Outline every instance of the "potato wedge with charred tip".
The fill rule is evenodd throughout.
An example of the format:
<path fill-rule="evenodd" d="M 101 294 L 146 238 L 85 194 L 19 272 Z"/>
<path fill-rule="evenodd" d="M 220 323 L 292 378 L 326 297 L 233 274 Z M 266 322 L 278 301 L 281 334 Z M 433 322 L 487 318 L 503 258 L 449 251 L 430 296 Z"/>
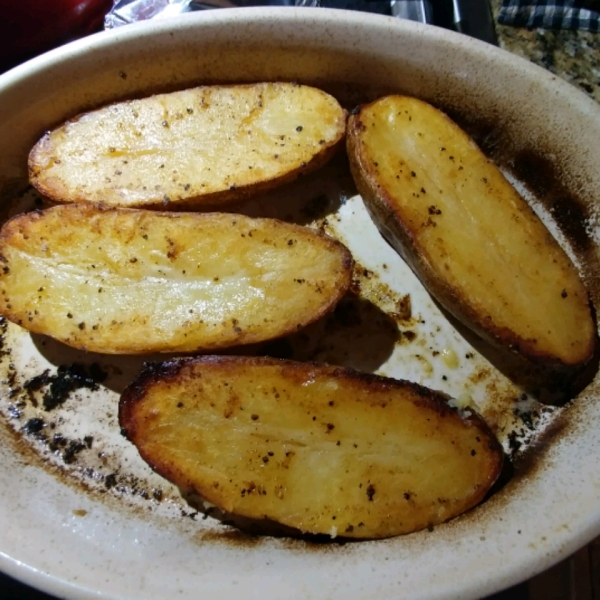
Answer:
<path fill-rule="evenodd" d="M 593 356 L 596 342 L 596 331 L 586 290 L 573 263 L 527 203 L 466 133 L 439 110 L 415 98 L 400 96 L 388 96 L 361 107 L 349 120 L 347 142 L 352 172 L 358 188 L 374 221 L 436 299 L 465 325 L 493 345 L 509 360 L 520 359 L 531 372 L 534 383 L 549 390 L 551 401 L 568 398 L 575 381 Z"/>
<path fill-rule="evenodd" d="M 479 504 L 498 477 L 503 463 L 503 450 L 481 418 L 470 410 L 458 411 L 442 394 L 411 383 L 361 373 L 338 367 L 263 358 L 208 356 L 150 365 L 121 395 L 118 420 L 125 433 L 154 470 L 187 492 L 194 492 L 226 512 L 254 519 L 268 519 L 307 533 L 356 538 L 382 538 L 411 532 L 446 521 Z"/>
<path fill-rule="evenodd" d="M 316 88 L 290 83 L 260 83 L 245 85 L 206 86 L 114 104 L 79 116 L 44 135 L 29 154 L 30 183 L 54 203 L 89 202 L 112 206 L 181 210 L 235 200 L 294 179 L 323 165 L 344 141 L 346 112 L 333 97 Z"/>
<path fill-rule="evenodd" d="M 353 261 L 349 252 L 341 243 L 306 228 L 272 219 L 256 219 L 234 214 L 206 213 L 165 213 L 132 209 L 98 209 L 89 205 L 71 204 L 20 215 L 7 222 L 0 232 L 0 314 L 32 332 L 45 334 L 78 349 L 105 353 L 194 352 L 252 343 L 294 332 L 331 310 L 350 286 Z"/>

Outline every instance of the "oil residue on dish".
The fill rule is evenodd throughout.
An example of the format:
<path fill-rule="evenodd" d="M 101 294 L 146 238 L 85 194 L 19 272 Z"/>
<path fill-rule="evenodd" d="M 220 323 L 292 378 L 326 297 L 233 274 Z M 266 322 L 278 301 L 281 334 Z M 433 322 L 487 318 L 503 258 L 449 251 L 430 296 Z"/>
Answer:
<path fill-rule="evenodd" d="M 527 449 L 559 420 L 563 409 L 544 406 L 528 395 L 493 366 L 474 341 L 432 299 L 409 268 L 378 232 L 354 187 L 345 156 L 341 154 L 325 168 L 258 199 L 225 208 L 229 211 L 284 219 L 312 227 L 346 243 L 356 260 L 352 289 L 331 314 L 290 337 L 236 352 L 249 352 L 302 360 L 326 362 L 419 383 L 442 391 L 457 399 L 459 404 L 475 406 L 493 429 L 510 457 L 527 456 Z M 174 487 L 154 473 L 140 458 L 135 448 L 121 436 L 117 419 L 119 393 L 136 376 L 145 360 L 165 357 L 114 357 L 81 353 L 42 336 L 33 336 L 11 323 L 2 320 L 2 350 L 0 358 L 0 413 L 9 429 L 50 468 L 60 470 L 66 480 L 82 486 L 92 494 L 115 497 L 134 509 L 142 508 L 171 519 L 189 518 L 196 521 L 201 538 L 231 531 L 223 522 L 191 506 Z M 575 235 L 579 242 L 558 236 L 572 254 L 587 251 L 579 228 L 564 229 L 566 236 Z M 20 199 L 10 213 L 38 206 L 40 199 L 30 192 Z M 551 227 L 557 212 L 537 209 Z"/>

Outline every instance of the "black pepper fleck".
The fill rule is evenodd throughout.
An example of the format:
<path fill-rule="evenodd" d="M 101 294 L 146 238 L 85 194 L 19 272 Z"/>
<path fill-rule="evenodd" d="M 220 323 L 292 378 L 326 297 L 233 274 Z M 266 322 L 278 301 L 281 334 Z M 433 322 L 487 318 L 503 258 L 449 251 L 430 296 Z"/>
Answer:
<path fill-rule="evenodd" d="M 374 497 L 376 491 L 374 486 L 371 484 L 370 483 L 366 490 L 366 494 L 369 500 L 369 501 L 373 501 L 373 497 Z"/>

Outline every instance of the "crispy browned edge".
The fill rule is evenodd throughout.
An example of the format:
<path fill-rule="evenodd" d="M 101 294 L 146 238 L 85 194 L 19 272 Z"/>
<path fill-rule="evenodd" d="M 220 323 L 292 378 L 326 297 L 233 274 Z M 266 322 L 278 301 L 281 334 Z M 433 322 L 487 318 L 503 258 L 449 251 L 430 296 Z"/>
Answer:
<path fill-rule="evenodd" d="M 379 230 L 411 268 L 427 289 L 446 310 L 477 335 L 490 344 L 513 366 L 513 370 L 523 369 L 528 371 L 527 383 L 534 382 L 534 391 L 549 403 L 564 402 L 580 391 L 586 368 L 597 352 L 597 336 L 593 336 L 587 358 L 579 363 L 567 364 L 553 356 L 537 351 L 526 339 L 519 336 L 509 328 L 499 327 L 472 308 L 467 300 L 462 297 L 458 291 L 438 276 L 437 272 L 419 251 L 414 233 L 396 214 L 393 196 L 382 186 L 369 184 L 375 179 L 375 171 L 363 155 L 360 140 L 360 133 L 364 126 L 361 120 L 361 110 L 371 105 L 367 104 L 355 108 L 348 120 L 346 142 L 352 176 L 368 211 Z M 593 306 L 589 300 L 590 310 L 593 318 Z M 526 203 L 529 211 L 534 215 L 533 209 Z M 455 125 L 443 112 L 445 118 Z"/>
<path fill-rule="evenodd" d="M 166 201 L 162 199 L 155 202 L 142 202 L 135 204 L 128 204 L 123 208 L 141 208 L 150 210 L 173 211 L 181 211 L 241 201 L 293 181 L 301 176 L 308 174 L 320 168 L 329 162 L 333 157 L 345 144 L 345 126 L 339 139 L 328 144 L 324 144 L 313 158 L 299 167 L 283 174 L 279 177 L 237 187 L 233 185 L 229 189 L 211 193 Z M 112 202 L 97 202 L 88 199 L 81 195 L 70 197 L 63 197 L 54 187 L 45 185 L 38 180 L 37 156 L 46 152 L 44 148 L 48 141 L 50 132 L 46 132 L 30 151 L 28 158 L 28 174 L 30 183 L 43 196 L 44 200 L 51 204 L 84 203 L 93 203 L 110 207 L 118 207 L 122 205 Z M 55 129 L 61 128 L 76 122 L 89 113 L 114 104 L 112 103 L 77 115 L 59 125 Z M 346 125 L 348 114 L 345 109 L 341 107 L 344 125 Z M 239 87 L 234 84 L 217 87 Z"/>
<path fill-rule="evenodd" d="M 42 218 L 50 211 L 65 211 L 74 213 L 73 219 L 85 219 L 88 215 L 113 212 L 122 213 L 146 213 L 152 217 L 165 217 L 170 219 L 188 216 L 198 220 L 207 219 L 214 215 L 225 214 L 232 217 L 256 220 L 266 220 L 273 223 L 277 227 L 295 228 L 300 236 L 311 235 L 331 248 L 336 247 L 341 251 L 342 255 L 341 263 L 345 277 L 332 295 L 329 302 L 313 314 L 311 318 L 302 324 L 302 328 L 307 326 L 321 318 L 334 308 L 351 286 L 354 261 L 352 255 L 346 246 L 341 242 L 318 231 L 299 225 L 282 221 L 278 219 L 259 217 L 250 217 L 225 213 L 174 213 L 165 211 L 159 212 L 149 212 L 144 209 L 115 207 L 104 207 L 96 205 L 83 203 L 74 203 L 54 206 L 43 210 L 39 209 L 17 215 L 5 223 L 0 230 L 0 266 L 9 267 L 3 252 L 3 248 L 6 243 L 10 244 L 10 237 L 16 232 L 25 233 L 29 224 Z M 289 327 L 270 339 L 276 339 L 299 331 L 298 325 L 291 322 Z M 211 346 L 213 351 L 223 348 L 249 343 L 242 340 L 235 340 L 223 346 Z M 27 328 L 25 324 L 16 319 L 10 311 L 5 311 L 1 314 L 10 321 Z M 73 347 L 86 351 L 85 344 Z M 202 351 L 203 347 L 198 347 L 196 351 Z M 38 333 L 45 333 L 36 330 L 30 329 Z M 137 354 L 142 354 L 147 351 L 141 351 Z"/>
<path fill-rule="evenodd" d="M 211 487 L 207 486 L 199 489 L 182 474 L 175 465 L 168 461 L 162 461 L 155 456 L 148 456 L 144 450 L 143 435 L 140 431 L 136 410 L 154 384 L 161 382 L 176 381 L 186 370 L 198 365 L 219 366 L 233 368 L 237 365 L 246 367 L 277 366 L 285 370 L 286 375 L 292 380 L 297 373 L 302 380 L 308 371 L 319 376 L 329 376 L 347 380 L 357 387 L 393 391 L 408 388 L 419 396 L 418 405 L 432 409 L 443 416 L 458 416 L 458 410 L 448 404 L 450 397 L 445 394 L 406 380 L 400 380 L 357 371 L 349 368 L 311 362 L 301 362 L 263 357 L 207 355 L 202 357 L 181 358 L 159 363 L 147 363 L 136 379 L 123 391 L 119 402 L 118 417 L 122 434 L 136 446 L 140 455 L 155 472 L 176 485 L 185 492 L 194 492 L 210 502 L 217 500 L 211 497 Z M 498 479 L 503 469 L 505 455 L 501 445 L 483 418 L 471 409 L 465 409 L 459 417 L 470 426 L 477 428 L 487 445 L 490 456 L 490 466 L 487 484 L 480 486 L 471 498 L 465 511 L 474 507 L 484 499 Z"/>

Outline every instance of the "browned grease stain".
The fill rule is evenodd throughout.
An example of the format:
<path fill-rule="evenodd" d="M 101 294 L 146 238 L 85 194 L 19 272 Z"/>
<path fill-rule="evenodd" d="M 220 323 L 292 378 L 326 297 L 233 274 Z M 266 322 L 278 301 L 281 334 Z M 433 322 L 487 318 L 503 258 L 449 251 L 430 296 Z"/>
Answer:
<path fill-rule="evenodd" d="M 590 254 L 591 242 L 582 225 L 588 214 L 584 202 L 563 188 L 560 182 L 560 171 L 541 157 L 542 150 L 527 150 L 516 156 L 509 156 L 512 145 L 504 140 L 494 124 L 498 122 L 499 115 L 487 115 L 487 122 L 483 121 L 478 125 L 475 137 L 488 155 L 494 157 L 499 164 L 507 165 L 540 199 L 553 216 L 583 262 L 585 279 L 592 296 L 597 302 L 600 297 L 600 284 L 595 285 L 592 274 L 598 270 L 598 260 Z M 551 447 L 566 436 L 573 435 L 576 428 L 570 420 L 572 411 L 567 410 L 554 420 L 547 430 L 540 434 L 531 448 L 516 460 L 514 473 L 510 481 L 493 497 L 488 502 L 508 506 L 516 489 L 525 483 L 525 479 L 537 475 L 546 467 L 545 456 Z M 69 484 L 96 498 L 102 495 L 108 500 L 109 495 L 91 489 L 65 471 L 43 459 L 29 444 L 25 436 L 3 423 L 2 427 L 7 431 L 15 450 L 21 457 L 24 463 L 33 464 L 50 471 L 65 484 Z M 198 532 L 196 536 L 199 543 L 222 543 L 238 547 L 253 548 L 263 544 L 266 539 L 245 534 L 237 530 L 227 529 L 219 532 Z M 339 544 L 330 539 L 323 543 L 308 542 L 304 540 L 287 538 L 281 540 L 282 545 L 289 550 L 337 551 Z M 488 388 L 495 406 L 509 401 L 492 382 Z M 460 517 L 460 521 L 477 519 L 478 523 L 485 520 L 486 510 L 474 509 Z M 372 293 L 379 298 L 390 298 L 385 289 L 379 288 L 365 277 L 368 290 L 371 285 Z M 126 510 L 145 515 L 146 509 L 128 505 Z M 364 97 L 363 92 L 355 92 L 355 103 Z M 122 506 L 122 498 L 113 498 L 116 505 Z M 358 288 L 362 289 L 364 283 L 361 278 Z M 485 378 L 482 370 L 476 377 Z M 490 410 L 489 419 L 495 419 Z M 464 119 L 456 118 L 461 123 Z"/>
<path fill-rule="evenodd" d="M 471 528 L 485 529 L 487 522 L 493 525 L 497 522 L 499 512 L 509 511 L 514 497 L 522 486 L 526 486 L 530 479 L 543 475 L 544 470 L 551 467 L 547 457 L 549 450 L 562 439 L 573 434 L 575 428 L 568 412 L 566 411 L 556 418 L 552 422 L 546 429 L 537 436 L 535 442 L 514 460 L 506 459 L 504 463 L 503 471 L 482 502 L 468 511 L 441 525 L 436 528 L 458 526 L 460 531 Z"/>
<path fill-rule="evenodd" d="M 269 539 L 258 535 L 247 534 L 237 529 L 227 527 L 220 531 L 199 531 L 193 536 L 193 540 L 197 543 L 201 544 L 210 543 L 219 543 L 237 548 L 254 548 L 263 544 Z"/>
<path fill-rule="evenodd" d="M 37 452 L 34 446 L 29 444 L 27 438 L 23 433 L 12 428 L 4 419 L 0 417 L 0 426 L 2 430 L 0 434 L 0 439 L 3 443 L 8 444 L 15 455 L 19 456 L 20 460 L 24 465 L 37 467 L 50 474 L 63 484 L 68 486 L 84 494 L 91 499 L 96 501 L 100 500 L 110 508 L 142 517 L 146 515 L 150 504 L 146 506 L 129 503 L 123 505 L 123 497 L 132 494 L 122 493 L 115 495 L 108 493 L 108 489 L 102 490 L 92 486 L 83 478 L 79 479 L 71 474 L 68 467 L 54 463 Z M 80 509 L 74 509 L 72 513 L 83 517 L 86 511 L 75 512 Z"/>
<path fill-rule="evenodd" d="M 561 440 L 573 434 L 573 422 L 569 419 L 568 410 L 554 417 L 550 424 L 540 433 L 537 434 L 533 442 L 523 454 L 518 456 L 514 462 L 515 472 L 513 479 L 513 483 L 515 484 L 527 477 L 537 476 L 547 463 L 545 459 L 546 455 L 550 448 Z"/>
<path fill-rule="evenodd" d="M 564 186 L 555 168 L 549 160 L 543 158 L 531 151 L 522 151 L 511 159 L 509 165 L 517 178 L 529 188 L 548 210 L 577 253 L 587 254 L 592 247 L 592 241 L 586 229 L 585 224 L 590 215 L 582 200 L 571 194 Z"/>
<path fill-rule="evenodd" d="M 520 457 L 514 466 L 509 461 L 505 461 L 505 469 L 491 495 L 483 503 L 446 523 L 437 526 L 436 529 L 453 526 L 453 524 L 480 526 L 486 522 L 488 512 L 486 504 L 490 504 L 489 508 L 509 507 L 512 496 L 521 485 L 526 485 L 528 478 L 534 476 L 545 468 L 544 457 L 549 448 L 560 439 L 573 433 L 566 413 L 548 428 L 546 432 L 540 436 L 533 448 Z M 303 536 L 299 533 L 285 536 L 248 533 L 224 523 L 216 530 L 207 531 L 199 528 L 191 535 L 191 539 L 198 544 L 219 544 L 238 549 L 253 549 L 272 544 L 274 540 L 286 551 L 308 553 L 338 553 L 347 543 L 350 547 L 362 541 L 339 538 L 332 539 L 328 536 Z M 70 476 L 68 472 L 41 458 L 20 434 L 3 422 L 2 427 L 11 435 L 11 443 L 23 458 L 23 462 L 30 465 L 34 464 L 50 472 L 66 485 L 73 487 L 95 500 L 101 499 L 108 506 L 126 514 L 133 514 L 141 518 L 147 518 L 148 510 L 152 511 L 152 506 L 135 506 L 128 502 L 124 506 L 123 502 L 127 495 L 115 496 L 90 488 L 86 483 Z M 181 521 L 187 516 L 199 522 L 201 517 L 192 506 L 182 503 Z M 156 514 L 153 518 L 157 526 L 170 527 L 176 526 L 177 522 L 171 519 L 156 519 Z"/>
<path fill-rule="evenodd" d="M 460 516 L 461 523 L 473 524 L 479 527 L 484 526 L 488 518 L 493 521 L 497 518 L 498 510 L 509 510 L 514 496 L 522 486 L 526 485 L 530 479 L 543 475 L 544 470 L 551 467 L 547 455 L 551 448 L 562 439 L 572 436 L 576 430 L 569 406 L 568 408 L 555 418 L 543 432 L 538 433 L 533 443 L 522 454 L 518 454 L 514 460 L 506 460 L 504 472 L 482 505 Z"/>
<path fill-rule="evenodd" d="M 355 262 L 353 274 L 351 290 L 356 294 L 370 300 L 383 310 L 400 325 L 407 327 L 416 325 L 421 319 L 413 315 L 410 293 L 402 294 L 394 291 L 386 284 L 380 280 L 378 274 L 372 270 L 366 268 L 358 262 Z"/>
<path fill-rule="evenodd" d="M 463 526 L 484 528 L 487 522 L 494 524 L 500 511 L 510 511 L 514 496 L 518 493 L 520 488 L 527 485 L 529 479 L 539 476 L 550 466 L 546 459 L 546 455 L 551 445 L 570 434 L 568 421 L 558 418 L 538 439 L 534 445 L 514 462 L 505 461 L 505 469 L 498 481 L 482 504 L 459 516 L 455 521 Z M 452 526 L 454 521 L 450 521 L 445 525 Z"/>
<path fill-rule="evenodd" d="M 52 449 L 53 445 L 64 449 L 53 441 L 53 436 L 60 431 L 52 411 L 39 412 L 39 418 L 24 420 L 21 416 L 10 418 L 0 415 L 0 440 L 8 452 L 12 453 L 22 464 L 38 468 L 52 475 L 62 484 L 67 485 L 96 501 L 100 500 L 109 507 L 130 514 L 145 515 L 159 500 L 177 500 L 161 490 L 151 488 L 138 478 L 134 480 L 127 475 L 125 467 L 119 470 L 123 472 L 109 473 L 93 468 L 89 469 L 77 461 L 77 455 L 72 461 L 58 458 L 63 453 Z M 19 336 L 4 332 L 1 339 L 3 343 L 0 365 L 2 377 L 5 381 L 11 381 L 11 344 L 17 344 Z M 10 392 L 13 402 L 30 402 L 27 391 L 17 384 L 11 384 Z M 43 427 L 38 430 L 45 434 L 44 441 L 36 442 L 38 428 L 30 429 L 31 421 L 40 421 Z M 148 500 L 144 505 L 124 504 L 123 499 L 129 496 Z M 97 452 L 91 437 L 89 446 L 82 444 L 81 450 L 88 452 Z M 69 444 L 79 440 L 62 438 Z M 44 447 L 40 450 L 36 447 L 38 442 Z"/>
<path fill-rule="evenodd" d="M 481 367 L 475 371 L 468 379 L 472 384 L 476 385 L 490 378 L 493 374 L 492 370 L 488 367 Z M 492 386 L 487 392 L 496 391 L 495 386 Z"/>
<path fill-rule="evenodd" d="M 275 536 L 278 546 L 287 551 L 307 553 L 306 552 L 325 554 L 338 553 L 342 546 L 357 544 L 361 540 L 353 539 L 345 539 L 340 537 L 332 538 L 326 535 L 309 535 L 299 532 L 294 536 L 281 537 Z M 209 544 L 219 544 L 238 549 L 252 549 L 263 546 L 271 546 L 274 538 L 258 534 L 252 534 L 233 528 L 225 526 L 221 531 L 199 531 L 193 536 L 193 540 L 200 545 Z"/>
<path fill-rule="evenodd" d="M 468 379 L 474 384 L 485 382 L 486 398 L 486 407 L 482 414 L 484 419 L 496 435 L 500 435 L 504 427 L 507 425 L 508 415 L 511 415 L 511 411 L 515 401 L 520 393 L 517 387 L 505 381 L 501 381 L 497 378 L 497 374 L 493 369 L 486 367 L 481 367 Z"/>
<path fill-rule="evenodd" d="M 11 447 L 20 458 L 25 466 L 34 463 L 38 467 L 53 467 L 50 463 L 42 458 L 35 450 L 33 446 L 29 444 L 25 435 L 10 426 L 7 420 L 0 416 L 0 426 L 3 431 L 0 438 L 5 444 L 5 440 L 9 443 Z"/>

